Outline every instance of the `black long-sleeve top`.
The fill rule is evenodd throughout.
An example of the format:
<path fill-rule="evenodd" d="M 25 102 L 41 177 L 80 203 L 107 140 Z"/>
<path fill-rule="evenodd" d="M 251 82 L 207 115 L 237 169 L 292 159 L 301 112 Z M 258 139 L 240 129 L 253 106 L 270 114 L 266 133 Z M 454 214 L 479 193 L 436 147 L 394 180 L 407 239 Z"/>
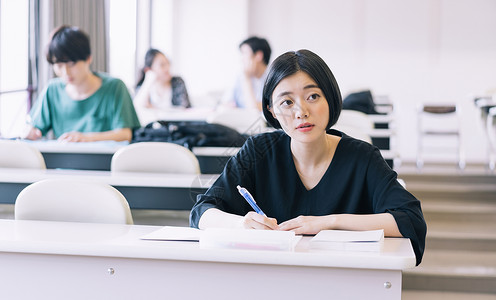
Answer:
<path fill-rule="evenodd" d="M 239 152 L 229 160 L 222 174 L 205 194 L 199 195 L 190 215 L 190 226 L 197 227 L 202 214 L 209 208 L 216 208 L 226 212 L 242 216 L 253 210 L 238 192 L 236 186 L 240 185 L 250 191 L 259 206 L 266 215 L 277 219 L 278 223 L 303 215 L 321 216 L 332 214 L 361 214 L 388 213 L 392 214 L 403 237 L 410 239 L 416 256 L 417 266 L 421 261 L 425 246 L 426 226 L 421 208 L 420 202 L 397 181 L 397 173 L 388 166 L 377 147 L 353 138 L 335 130 L 331 130 L 327 133 L 342 137 L 337 147 L 330 165 L 320 181 L 313 189 L 307 190 L 300 179 L 293 160 L 290 145 L 290 137 L 281 131 L 263 134 L 249 138 Z"/>

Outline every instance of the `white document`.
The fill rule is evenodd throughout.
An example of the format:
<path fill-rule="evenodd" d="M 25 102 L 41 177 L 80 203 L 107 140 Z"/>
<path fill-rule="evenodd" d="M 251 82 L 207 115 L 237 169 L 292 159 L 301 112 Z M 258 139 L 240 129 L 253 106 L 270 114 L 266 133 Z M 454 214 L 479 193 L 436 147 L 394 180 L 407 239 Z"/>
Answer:
<path fill-rule="evenodd" d="M 297 236 L 294 232 L 288 231 L 263 230 L 243 229 L 207 228 L 203 233 L 200 239 L 200 248 L 207 249 L 238 249 L 261 250 L 293 251 L 301 236 Z"/>
<path fill-rule="evenodd" d="M 382 230 L 358 231 L 334 230 L 322 230 L 310 240 L 310 248 L 317 249 L 342 250 L 347 251 L 380 251 L 383 247 L 384 235 L 384 231 Z"/>
<path fill-rule="evenodd" d="M 189 227 L 166 226 L 158 230 L 152 232 L 140 238 L 146 240 L 153 240 L 174 241 L 199 241 L 202 231 L 198 229 Z"/>

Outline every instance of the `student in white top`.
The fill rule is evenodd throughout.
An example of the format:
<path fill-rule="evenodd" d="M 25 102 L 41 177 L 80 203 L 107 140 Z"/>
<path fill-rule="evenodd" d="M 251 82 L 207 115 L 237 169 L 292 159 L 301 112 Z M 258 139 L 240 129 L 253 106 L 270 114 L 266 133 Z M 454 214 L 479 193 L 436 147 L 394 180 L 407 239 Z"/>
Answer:
<path fill-rule="evenodd" d="M 160 51 L 156 49 L 149 49 L 145 56 L 145 64 L 142 70 L 141 77 L 137 84 L 137 92 L 134 98 L 134 103 L 137 110 L 144 108 L 161 109 L 165 110 L 178 107 L 189 108 L 191 106 L 187 90 L 182 77 L 172 76 L 170 72 L 170 63 L 166 56 Z"/>
<path fill-rule="evenodd" d="M 224 96 L 222 102 L 230 106 L 242 108 L 255 108 L 261 111 L 262 109 L 262 95 L 263 87 L 267 74 L 271 51 L 270 46 L 266 39 L 253 36 L 243 41 L 239 46 L 242 63 L 243 73 L 238 76 L 234 85 Z"/>

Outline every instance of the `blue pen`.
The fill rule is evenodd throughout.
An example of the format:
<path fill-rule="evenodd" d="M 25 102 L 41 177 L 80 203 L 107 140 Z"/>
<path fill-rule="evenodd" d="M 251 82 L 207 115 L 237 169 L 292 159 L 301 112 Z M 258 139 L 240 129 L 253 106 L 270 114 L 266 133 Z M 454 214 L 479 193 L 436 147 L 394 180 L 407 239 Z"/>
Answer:
<path fill-rule="evenodd" d="M 253 197 L 248 191 L 248 190 L 238 185 L 237 184 L 237 188 L 239 192 L 243 197 L 258 214 L 266 216 L 265 215 L 265 214 L 258 206 L 255 201 Z"/>

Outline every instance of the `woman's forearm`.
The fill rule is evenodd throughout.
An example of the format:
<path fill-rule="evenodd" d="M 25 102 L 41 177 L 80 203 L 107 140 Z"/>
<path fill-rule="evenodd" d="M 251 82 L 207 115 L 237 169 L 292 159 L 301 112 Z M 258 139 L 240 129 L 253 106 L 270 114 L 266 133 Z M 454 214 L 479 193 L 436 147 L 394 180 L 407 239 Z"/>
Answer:
<path fill-rule="evenodd" d="M 369 214 L 365 215 L 355 214 L 349 214 L 331 215 L 335 218 L 333 228 L 331 229 L 352 230 L 373 230 L 384 229 L 385 236 L 392 237 L 403 237 L 399 230 L 396 222 L 393 216 L 389 213 L 382 213 L 380 214 Z"/>

